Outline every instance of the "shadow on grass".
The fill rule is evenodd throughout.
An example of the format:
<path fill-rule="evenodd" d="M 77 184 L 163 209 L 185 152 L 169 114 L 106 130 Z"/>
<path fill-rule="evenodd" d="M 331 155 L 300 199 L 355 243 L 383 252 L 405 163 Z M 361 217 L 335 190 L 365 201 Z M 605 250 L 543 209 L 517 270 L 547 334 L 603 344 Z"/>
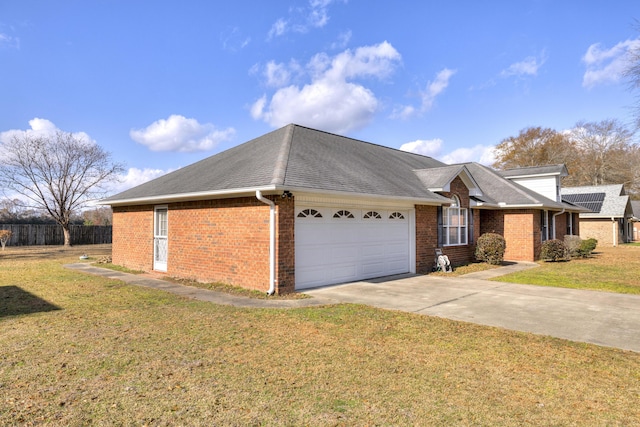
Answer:
<path fill-rule="evenodd" d="M 61 310 L 61 308 L 46 301 L 16 286 L 2 286 L 0 289 L 0 318 L 12 316 Z"/>

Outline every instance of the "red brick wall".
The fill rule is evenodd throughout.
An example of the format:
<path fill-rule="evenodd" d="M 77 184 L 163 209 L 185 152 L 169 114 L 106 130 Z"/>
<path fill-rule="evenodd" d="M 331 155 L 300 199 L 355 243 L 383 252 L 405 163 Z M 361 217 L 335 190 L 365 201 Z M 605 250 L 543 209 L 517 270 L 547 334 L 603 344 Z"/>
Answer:
<path fill-rule="evenodd" d="M 416 250 L 416 272 L 420 274 L 431 272 L 434 265 L 435 249 L 437 246 L 438 226 L 437 221 L 437 206 L 429 206 L 415 205 Z"/>
<path fill-rule="evenodd" d="M 153 206 L 132 206 L 128 207 L 113 207 L 113 217 L 112 258 L 114 264 L 137 270 L 148 271 L 152 270 L 153 264 L 153 220 L 154 210 Z"/>
<path fill-rule="evenodd" d="M 541 240 L 540 231 L 540 210 L 522 209 L 520 210 L 482 210 L 480 216 L 481 225 L 480 230 L 481 234 L 490 233 L 496 233 L 502 235 L 505 239 L 506 243 L 505 260 L 522 261 L 533 261 L 539 256 Z"/>
<path fill-rule="evenodd" d="M 295 288 L 295 219 L 294 198 L 276 198 L 272 199 L 277 203 L 277 222 L 276 227 L 277 241 L 276 245 L 277 249 L 276 266 L 276 293 L 281 294 L 294 292 Z"/>
<path fill-rule="evenodd" d="M 269 206 L 252 197 L 175 203 L 168 204 L 168 252 L 167 275 L 207 282 L 221 282 L 267 292 L 269 288 Z M 130 268 L 146 271 L 153 270 L 153 232 L 154 206 L 137 206 L 114 209 L 113 263 Z M 276 202 L 276 293 L 292 292 L 295 287 L 294 203 L 292 199 L 283 199 L 279 197 L 268 197 Z"/>
<path fill-rule="evenodd" d="M 169 204 L 168 215 L 168 252 L 167 275 L 177 277 L 183 277 L 205 282 L 219 282 L 267 292 L 269 285 L 269 206 L 252 197 L 245 198 L 223 199 Z"/>

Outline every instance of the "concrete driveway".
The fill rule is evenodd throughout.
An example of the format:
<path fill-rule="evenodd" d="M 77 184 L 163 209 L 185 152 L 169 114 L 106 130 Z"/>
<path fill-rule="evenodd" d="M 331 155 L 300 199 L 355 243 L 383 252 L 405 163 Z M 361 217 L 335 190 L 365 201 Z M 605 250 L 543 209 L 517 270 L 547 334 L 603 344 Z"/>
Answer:
<path fill-rule="evenodd" d="M 434 316 L 550 336 L 640 352 L 640 296 L 494 282 L 478 278 L 487 276 L 473 274 L 456 278 L 407 275 L 377 280 L 358 282 L 303 291 L 315 297 L 342 302 L 364 304 L 381 308 Z M 500 275 L 497 271 L 488 275 Z"/>

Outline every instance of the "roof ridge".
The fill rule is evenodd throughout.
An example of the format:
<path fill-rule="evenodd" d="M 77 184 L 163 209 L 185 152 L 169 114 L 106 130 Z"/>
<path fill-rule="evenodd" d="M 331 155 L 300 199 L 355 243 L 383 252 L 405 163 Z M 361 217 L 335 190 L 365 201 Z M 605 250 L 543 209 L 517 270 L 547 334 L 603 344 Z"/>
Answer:
<path fill-rule="evenodd" d="M 443 162 L 434 158 L 434 157 L 412 152 L 402 150 L 398 148 L 392 147 L 378 143 L 343 135 L 334 132 L 330 132 L 325 130 L 317 129 L 293 123 L 287 126 L 291 126 L 297 128 L 307 129 L 316 132 L 334 136 L 361 143 L 405 154 L 424 158 L 428 158 L 442 163 L 445 163 Z M 448 166 L 447 163 L 443 165 Z"/>
<path fill-rule="evenodd" d="M 276 162 L 274 166 L 273 177 L 270 184 L 280 185 L 284 185 L 287 170 L 295 126 L 293 123 L 286 126 L 285 134 L 282 142 L 280 148 Z"/>

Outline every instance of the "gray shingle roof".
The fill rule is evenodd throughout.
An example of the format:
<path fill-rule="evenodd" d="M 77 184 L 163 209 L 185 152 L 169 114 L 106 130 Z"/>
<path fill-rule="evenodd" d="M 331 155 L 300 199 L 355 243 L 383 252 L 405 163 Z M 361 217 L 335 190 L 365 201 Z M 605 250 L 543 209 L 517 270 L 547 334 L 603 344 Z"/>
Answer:
<path fill-rule="evenodd" d="M 427 169 L 416 170 L 415 173 L 420 179 L 424 186 L 433 191 L 440 191 L 448 185 L 461 173 L 466 171 L 465 165 L 452 165 L 450 166 L 446 166 Z"/>
<path fill-rule="evenodd" d="M 533 205 L 553 209 L 581 210 L 573 206 L 563 203 L 559 203 L 523 186 L 504 178 L 501 173 L 490 168 L 477 163 L 466 163 L 465 165 L 479 186 L 483 194 L 482 198 L 488 204 L 512 206 L 520 206 Z"/>
<path fill-rule="evenodd" d="M 449 200 L 426 189 L 413 170 L 444 166 L 443 162 L 427 157 L 291 124 L 245 143 L 103 200 L 103 204 L 123 204 L 135 201 L 157 202 L 163 198 L 187 194 L 213 194 L 217 192 L 231 192 L 256 188 L 325 190 L 366 195 L 414 198 L 433 203 L 445 203 Z"/>
<path fill-rule="evenodd" d="M 613 217 L 620 218 L 625 217 L 625 213 L 629 200 L 629 196 L 625 195 L 624 189 L 622 184 L 617 184 L 613 185 L 586 186 L 578 187 L 572 187 L 562 188 L 561 195 L 589 194 L 604 193 L 604 199 L 598 212 L 585 212 L 580 214 L 581 217 L 588 218 L 609 218 Z"/>
<path fill-rule="evenodd" d="M 503 177 L 493 169 L 474 163 L 447 165 L 432 158 L 291 124 L 225 151 L 103 200 L 101 204 L 122 205 L 142 203 L 164 203 L 173 200 L 187 200 L 227 195 L 248 194 L 256 190 L 334 192 L 380 197 L 412 199 L 419 204 L 445 204 L 451 201 L 434 191 L 447 185 L 458 175 L 464 175 L 463 179 L 482 192 L 473 194 L 480 197 L 485 206 L 538 206 L 555 209 L 560 209 L 567 206 L 548 199 Z"/>

